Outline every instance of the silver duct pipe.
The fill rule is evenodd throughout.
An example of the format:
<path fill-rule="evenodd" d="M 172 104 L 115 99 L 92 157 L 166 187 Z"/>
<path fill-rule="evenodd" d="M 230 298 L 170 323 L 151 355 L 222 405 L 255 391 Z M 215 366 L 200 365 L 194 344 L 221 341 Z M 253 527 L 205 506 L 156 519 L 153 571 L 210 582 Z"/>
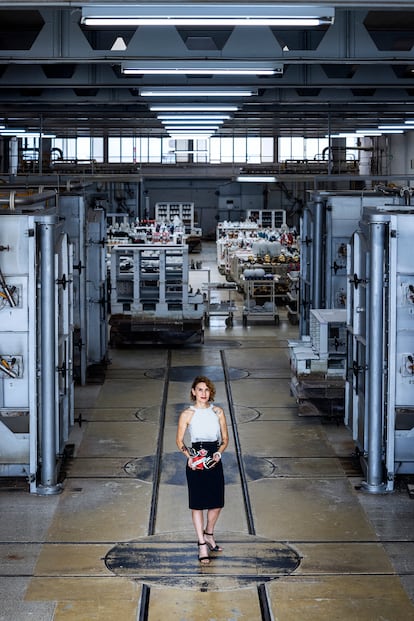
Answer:
<path fill-rule="evenodd" d="M 4 196 L 0 197 L 0 205 L 7 205 L 10 209 L 14 209 L 17 207 L 26 207 L 39 204 L 37 203 L 45 202 L 50 199 L 54 199 L 56 206 L 57 202 L 57 193 L 53 191 L 42 192 L 30 195 L 22 196 L 17 196 L 17 191 L 13 190 L 9 190 L 9 196 Z M 9 186 L 8 185 L 6 189 L 7 191 Z"/>
<path fill-rule="evenodd" d="M 368 368 L 368 450 L 367 479 L 363 486 L 366 491 L 373 493 L 382 493 L 386 490 L 383 478 L 382 455 L 383 373 L 384 312 L 383 303 L 384 271 L 384 248 L 386 223 L 374 219 L 370 224 L 369 293 L 370 298 L 369 303 L 368 329 L 369 341 Z"/>
<path fill-rule="evenodd" d="M 313 232 L 313 250 L 312 254 L 313 258 L 312 275 L 312 308 L 317 309 L 322 307 L 322 260 L 323 254 L 322 250 L 323 246 L 323 223 L 324 201 L 320 198 L 318 198 L 315 203 L 315 212 Z"/>
<path fill-rule="evenodd" d="M 41 434 L 41 477 L 40 484 L 37 488 L 37 493 L 43 495 L 53 495 L 61 492 L 61 485 L 57 483 L 56 454 L 56 399 L 55 328 L 55 262 L 54 249 L 55 227 L 57 220 L 56 216 L 51 216 L 43 219 L 37 226 L 40 233 L 40 250 L 41 254 L 40 267 L 40 303 L 41 325 L 41 366 L 40 370 L 41 378 L 41 405 L 40 410 Z"/>

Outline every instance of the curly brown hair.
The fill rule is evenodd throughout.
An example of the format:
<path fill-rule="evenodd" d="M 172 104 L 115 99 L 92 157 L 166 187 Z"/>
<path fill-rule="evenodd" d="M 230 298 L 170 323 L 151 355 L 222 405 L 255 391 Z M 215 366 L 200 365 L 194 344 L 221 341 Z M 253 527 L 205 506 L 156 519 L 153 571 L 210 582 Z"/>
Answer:
<path fill-rule="evenodd" d="M 196 376 L 192 383 L 190 393 L 190 397 L 192 401 L 196 401 L 196 398 L 192 391 L 200 383 L 205 383 L 208 388 L 210 392 L 210 401 L 214 401 L 215 396 L 216 392 L 215 386 L 214 384 L 208 377 L 199 375 L 201 376 Z"/>

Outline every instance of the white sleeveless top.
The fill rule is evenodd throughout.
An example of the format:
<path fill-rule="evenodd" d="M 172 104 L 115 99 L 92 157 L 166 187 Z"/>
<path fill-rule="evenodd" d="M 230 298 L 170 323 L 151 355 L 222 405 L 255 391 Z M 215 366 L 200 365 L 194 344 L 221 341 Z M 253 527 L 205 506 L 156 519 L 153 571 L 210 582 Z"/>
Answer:
<path fill-rule="evenodd" d="M 207 408 L 197 408 L 193 406 L 189 406 L 194 410 L 194 413 L 189 424 L 189 429 L 191 440 L 191 442 L 214 442 L 221 439 L 220 425 L 218 415 L 214 412 L 212 404 Z"/>

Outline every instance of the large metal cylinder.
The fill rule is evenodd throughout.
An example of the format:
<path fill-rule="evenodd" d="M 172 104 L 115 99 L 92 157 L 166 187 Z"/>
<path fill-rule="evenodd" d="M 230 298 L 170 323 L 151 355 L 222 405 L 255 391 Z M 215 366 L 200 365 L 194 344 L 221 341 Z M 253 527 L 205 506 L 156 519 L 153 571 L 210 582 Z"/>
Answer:
<path fill-rule="evenodd" d="M 322 262 L 323 254 L 323 223 L 324 201 L 320 198 L 318 198 L 315 203 L 315 213 L 313 235 L 313 245 L 314 249 L 313 256 L 313 262 L 312 279 L 313 283 L 312 298 L 312 308 L 316 309 L 323 308 L 322 291 L 322 274 L 323 267 Z"/>
<path fill-rule="evenodd" d="M 384 276 L 384 249 L 386 222 L 379 222 L 374 220 L 370 224 L 369 292 L 368 332 L 369 336 L 368 375 L 368 464 L 366 481 L 363 486 L 365 490 L 374 493 L 382 493 L 386 490 L 383 478 L 382 451 L 383 376 L 384 356 L 383 352 L 384 334 L 384 303 L 383 298 Z"/>
<path fill-rule="evenodd" d="M 56 451 L 56 375 L 55 352 L 56 343 L 55 328 L 55 262 L 54 249 L 55 227 L 55 217 L 51 215 L 50 219 L 43 219 L 38 225 L 38 230 L 40 234 L 40 292 L 41 324 L 40 345 L 41 357 L 41 406 L 40 410 L 41 432 L 41 471 L 40 484 L 37 488 L 37 493 L 43 495 L 50 495 L 60 493 L 61 487 L 57 482 Z"/>

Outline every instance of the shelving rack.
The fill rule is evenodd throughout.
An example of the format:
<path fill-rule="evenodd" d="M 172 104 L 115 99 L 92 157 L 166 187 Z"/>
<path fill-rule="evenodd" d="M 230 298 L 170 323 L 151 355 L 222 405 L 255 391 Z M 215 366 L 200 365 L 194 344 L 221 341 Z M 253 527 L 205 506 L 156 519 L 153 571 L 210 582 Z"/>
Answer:
<path fill-rule="evenodd" d="M 176 216 L 179 218 L 184 226 L 186 234 L 192 234 L 195 225 L 194 220 L 194 202 L 159 202 L 155 204 L 155 217 L 156 221 L 161 221 L 167 223 L 173 222 Z"/>
<path fill-rule="evenodd" d="M 277 326 L 279 323 L 279 317 L 276 302 L 276 284 L 275 280 L 267 278 L 261 279 L 248 279 L 244 280 L 244 297 L 243 320 L 243 325 L 247 325 L 248 321 L 254 319 L 273 321 Z"/>
<path fill-rule="evenodd" d="M 204 319 L 205 317 L 205 324 L 209 325 L 211 316 L 222 316 L 226 317 L 225 322 L 226 326 L 230 327 L 233 326 L 234 320 L 234 315 L 237 310 L 237 305 L 234 297 L 238 294 L 237 285 L 233 283 L 212 282 L 208 281 L 207 283 L 203 283 L 203 289 L 206 293 L 206 305 Z"/>
<path fill-rule="evenodd" d="M 259 225 L 264 228 L 279 228 L 286 224 L 286 211 L 278 209 L 268 209 L 264 210 L 247 210 L 247 220 L 250 221 L 255 222 Z"/>

